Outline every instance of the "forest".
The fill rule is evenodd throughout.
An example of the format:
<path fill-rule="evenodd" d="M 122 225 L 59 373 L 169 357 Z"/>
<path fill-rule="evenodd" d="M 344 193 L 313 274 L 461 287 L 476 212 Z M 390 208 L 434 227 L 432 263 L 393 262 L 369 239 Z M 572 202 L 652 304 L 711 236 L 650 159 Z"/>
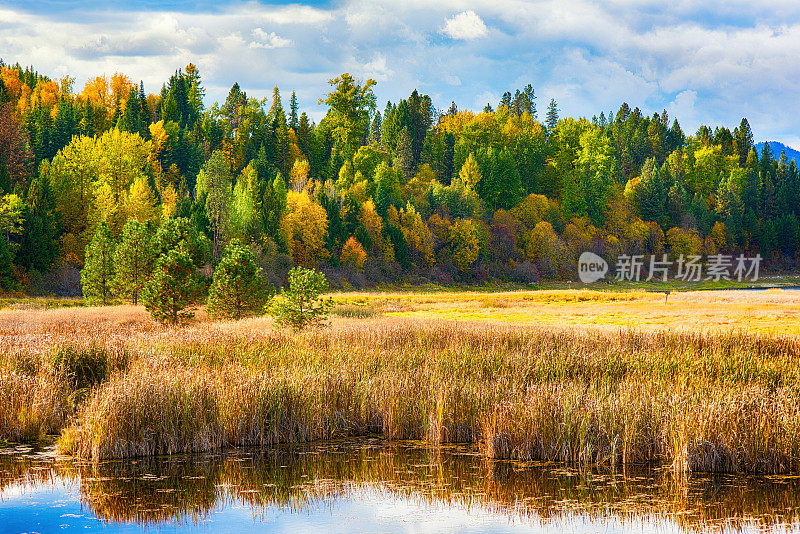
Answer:
<path fill-rule="evenodd" d="M 358 80 L 346 73 L 330 80 L 330 92 L 318 101 L 325 114 L 317 125 L 300 107 L 293 91 L 286 106 L 277 86 L 271 98 L 255 99 L 234 82 L 224 102 L 207 105 L 201 74 L 193 63 L 175 72 L 155 94 L 121 73 L 93 78 L 79 92 L 70 76 L 59 79 L 0 61 L 0 290 L 36 294 L 81 294 L 80 273 L 88 256 L 113 255 L 113 248 L 145 254 L 168 251 L 169 242 L 191 235 L 188 269 L 209 274 L 217 266 L 229 242 L 247 246 L 270 284 L 280 287 L 293 265 L 322 270 L 334 288 L 362 287 L 385 283 L 478 284 L 493 281 L 575 280 L 577 256 L 589 250 L 613 263 L 619 254 L 671 255 L 762 254 L 767 269 L 777 272 L 798 266 L 800 181 L 795 163 L 765 147 L 759 155 L 747 119 L 734 127 L 703 126 L 688 136 L 666 111 L 649 116 L 624 102 L 619 109 L 589 118 L 562 117 L 555 99 L 539 110 L 533 85 L 511 90 L 482 110 L 436 109 L 430 97 L 414 89 L 406 99 L 378 106 L 374 80 Z M 107 275 L 116 268 L 107 257 Z"/>

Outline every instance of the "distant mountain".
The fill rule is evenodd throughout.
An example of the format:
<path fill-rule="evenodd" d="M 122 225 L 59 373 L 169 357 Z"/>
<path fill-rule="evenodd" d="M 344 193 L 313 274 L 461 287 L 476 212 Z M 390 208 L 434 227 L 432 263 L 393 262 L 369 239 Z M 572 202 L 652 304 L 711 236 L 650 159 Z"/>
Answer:
<path fill-rule="evenodd" d="M 770 149 L 775 159 L 779 159 L 781 152 L 784 150 L 789 161 L 793 160 L 798 164 L 800 164 L 800 152 L 777 141 L 768 141 Z M 755 145 L 755 147 L 760 157 L 765 143 L 760 142 Z"/>

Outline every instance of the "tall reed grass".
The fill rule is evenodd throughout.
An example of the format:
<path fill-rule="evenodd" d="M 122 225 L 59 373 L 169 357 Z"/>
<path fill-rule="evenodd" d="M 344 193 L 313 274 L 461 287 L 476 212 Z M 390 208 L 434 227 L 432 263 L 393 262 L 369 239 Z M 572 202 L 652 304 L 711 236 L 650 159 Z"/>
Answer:
<path fill-rule="evenodd" d="M 684 472 L 799 473 L 800 467 L 800 341 L 797 337 L 751 334 L 739 331 L 696 333 L 623 329 L 611 332 L 569 327 L 551 328 L 374 317 L 365 319 L 335 318 L 331 327 L 297 334 L 273 329 L 270 319 L 250 319 L 233 323 L 201 322 L 183 329 L 153 328 L 146 320 L 87 322 L 80 325 L 41 325 L 12 339 L 0 330 L 0 348 L 9 347 L 0 358 L 0 387 L 13 401 L 0 405 L 0 436 L 21 441 L 66 427 L 60 441 L 61 450 L 86 458 L 104 459 L 204 451 L 230 446 L 260 446 L 379 434 L 389 439 L 425 440 L 433 444 L 475 443 L 489 458 L 556 461 L 574 465 L 629 465 L 663 461 Z"/>

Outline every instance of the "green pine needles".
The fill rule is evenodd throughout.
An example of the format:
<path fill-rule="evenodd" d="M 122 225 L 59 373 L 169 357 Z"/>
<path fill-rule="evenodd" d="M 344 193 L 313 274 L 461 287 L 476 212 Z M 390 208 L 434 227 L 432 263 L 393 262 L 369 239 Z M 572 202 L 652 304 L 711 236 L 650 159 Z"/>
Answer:
<path fill-rule="evenodd" d="M 110 231 L 106 223 L 102 223 L 98 228 L 86 250 L 86 256 L 84 266 L 81 272 L 81 281 L 84 297 L 90 305 L 106 305 L 112 300 L 112 285 L 115 269 L 114 258 L 115 244 Z"/>
<path fill-rule="evenodd" d="M 177 248 L 160 255 L 156 261 L 152 279 L 145 284 L 142 293 L 142 300 L 146 308 L 154 319 L 164 323 L 177 324 L 181 319 L 189 318 L 195 315 L 189 309 L 199 301 L 203 285 L 194 263 L 187 251 Z"/>
<path fill-rule="evenodd" d="M 268 311 L 274 316 L 277 326 L 290 326 L 296 331 L 325 322 L 333 301 L 319 296 L 329 288 L 324 273 L 298 266 L 288 273 L 288 287 L 269 304 L 274 290 L 266 282 L 254 251 L 239 239 L 233 239 L 227 245 L 210 281 L 202 272 L 208 265 L 210 242 L 202 233 L 197 231 L 186 218 L 166 219 L 155 232 L 150 225 L 131 220 L 123 228 L 120 243 L 116 243 L 107 224 L 100 225 L 87 249 L 85 266 L 81 273 L 84 295 L 89 303 L 107 305 L 116 296 L 134 304 L 142 303 L 155 321 L 174 325 L 194 316 L 193 309 L 205 301 L 207 313 L 214 319 L 238 319 L 261 315 Z"/>
<path fill-rule="evenodd" d="M 273 300 L 270 312 L 275 319 L 277 325 L 291 326 L 294 330 L 298 331 L 308 326 L 318 325 L 327 319 L 328 313 L 332 305 L 332 299 L 319 297 L 322 293 L 328 289 L 328 283 L 323 273 L 298 266 L 289 271 L 288 277 L 289 287 Z"/>
<path fill-rule="evenodd" d="M 257 265 L 255 255 L 250 248 L 244 245 L 238 240 L 232 240 L 226 247 L 222 258 L 213 274 L 213 280 L 209 293 L 206 310 L 214 318 L 240 319 L 244 317 L 263 314 L 270 295 L 267 285 L 261 274 L 262 269 Z"/>

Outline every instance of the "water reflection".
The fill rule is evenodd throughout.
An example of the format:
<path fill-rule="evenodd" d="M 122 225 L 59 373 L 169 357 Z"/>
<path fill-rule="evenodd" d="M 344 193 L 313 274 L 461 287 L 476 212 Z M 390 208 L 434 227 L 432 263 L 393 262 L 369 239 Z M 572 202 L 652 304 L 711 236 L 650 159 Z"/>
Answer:
<path fill-rule="evenodd" d="M 509 520 L 517 527 L 560 529 L 566 525 L 601 523 L 640 529 L 643 524 L 658 525 L 669 531 L 679 527 L 691 530 L 762 529 L 797 527 L 800 510 L 800 483 L 797 478 L 754 479 L 719 477 L 673 478 L 667 469 L 630 472 L 577 471 L 553 466 L 490 461 L 461 446 L 437 450 L 410 443 L 392 446 L 378 440 L 284 447 L 268 451 L 236 451 L 211 455 L 90 463 L 56 457 L 52 449 L 4 448 L 0 452 L 0 515 L 26 513 L 24 507 L 15 507 L 15 495 L 66 487 L 78 494 L 84 510 L 103 522 L 141 527 L 170 525 L 179 530 L 203 523 L 213 516 L 244 507 L 256 523 L 305 514 L 365 500 L 432 511 L 439 514 L 455 510 Z M 352 505 L 349 514 L 357 514 L 358 506 Z M 330 512 L 329 523 L 337 516 Z"/>

